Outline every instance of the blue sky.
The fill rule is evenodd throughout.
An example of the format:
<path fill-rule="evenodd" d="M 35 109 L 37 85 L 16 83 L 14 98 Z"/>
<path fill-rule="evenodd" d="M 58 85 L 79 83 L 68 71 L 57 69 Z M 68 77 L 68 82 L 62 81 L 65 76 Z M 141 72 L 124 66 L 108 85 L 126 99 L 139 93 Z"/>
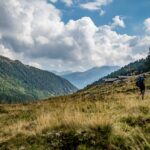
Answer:
<path fill-rule="evenodd" d="M 139 59 L 146 57 L 150 44 L 150 0 L 6 0 L 0 0 L 0 55 L 8 57 L 12 59 L 20 59 L 23 63 L 47 70 L 64 71 L 82 71 L 96 66 L 111 65 L 117 65 L 122 66 Z"/>
<path fill-rule="evenodd" d="M 66 23 L 71 19 L 77 20 L 81 18 L 81 17 L 88 16 L 92 19 L 97 26 L 103 25 L 111 23 L 113 17 L 118 15 L 123 17 L 126 24 L 126 28 L 122 29 L 118 29 L 118 32 L 122 33 L 126 33 L 130 35 L 141 34 L 143 33 L 142 30 L 143 23 L 146 18 L 149 18 L 150 14 L 150 0 L 113 0 L 113 2 L 105 6 L 102 6 L 102 9 L 106 12 L 105 15 L 101 16 L 100 15 L 100 10 L 92 11 L 88 11 L 90 10 L 83 9 L 77 4 L 75 4 L 69 7 L 67 6 L 63 3 L 59 1 L 55 4 L 58 9 L 62 10 L 63 16 L 62 18 L 65 23 Z M 84 1 L 80 1 L 80 3 L 86 2 Z"/>

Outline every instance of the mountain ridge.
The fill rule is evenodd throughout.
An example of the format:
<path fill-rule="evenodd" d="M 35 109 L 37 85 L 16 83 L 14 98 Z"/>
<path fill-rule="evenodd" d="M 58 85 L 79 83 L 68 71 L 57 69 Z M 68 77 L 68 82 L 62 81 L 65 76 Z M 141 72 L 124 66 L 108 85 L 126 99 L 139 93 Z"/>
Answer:
<path fill-rule="evenodd" d="M 143 101 L 138 96 L 138 89 L 135 84 L 135 77 L 128 78 L 128 81 L 124 82 L 109 84 L 99 84 L 70 95 L 49 98 L 43 101 L 33 102 L 25 104 L 5 105 L 0 104 L 0 146 L 2 150 L 10 149 L 14 150 L 19 149 L 37 149 L 41 150 L 52 149 L 59 149 L 57 150 L 66 149 L 89 150 L 93 149 L 102 150 L 100 149 L 129 150 L 136 149 L 139 147 L 142 149 L 149 149 L 150 138 L 149 134 L 150 118 L 150 107 L 149 103 L 150 95 L 149 93 L 150 89 L 150 71 L 146 75 L 146 80 L 147 92 Z"/>
<path fill-rule="evenodd" d="M 0 82 L 2 86 L 0 88 L 0 102 L 11 102 L 9 103 L 16 102 L 22 102 L 27 101 L 40 99 L 44 99 L 48 97 L 53 96 L 68 94 L 76 91 L 78 89 L 68 81 L 58 76 L 53 73 L 43 70 L 30 66 L 24 64 L 18 60 L 12 60 L 6 57 L 2 56 L 0 56 Z"/>
<path fill-rule="evenodd" d="M 102 66 L 100 67 L 94 67 L 90 69 L 83 72 L 75 72 L 70 74 L 64 75 L 62 77 L 68 80 L 73 84 L 80 89 L 81 89 L 85 87 L 89 84 L 90 84 L 95 81 L 108 74 L 120 68 L 119 66 Z"/>
<path fill-rule="evenodd" d="M 94 82 L 90 85 L 88 86 L 92 86 L 96 84 L 100 84 L 104 82 L 103 79 L 106 78 L 113 78 L 119 76 L 129 76 L 136 75 L 148 72 L 150 71 L 150 67 L 147 65 L 150 61 L 150 57 L 149 59 L 150 56 L 149 56 L 145 59 L 141 59 L 134 62 L 132 62 L 126 65 L 118 70 L 111 73 L 106 76 L 105 76 L 97 81 Z"/>

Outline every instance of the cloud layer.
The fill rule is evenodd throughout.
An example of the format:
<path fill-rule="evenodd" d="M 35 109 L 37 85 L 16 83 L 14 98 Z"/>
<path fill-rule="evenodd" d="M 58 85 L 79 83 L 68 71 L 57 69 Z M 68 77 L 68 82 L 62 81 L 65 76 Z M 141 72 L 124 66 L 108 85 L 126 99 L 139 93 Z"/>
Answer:
<path fill-rule="evenodd" d="M 113 0 L 96 0 L 87 2 L 83 3 L 80 3 L 80 7 L 83 9 L 85 9 L 91 11 L 99 11 L 100 16 L 106 15 L 104 14 L 106 13 L 102 8 L 102 7 L 107 5 L 111 3 Z"/>
<path fill-rule="evenodd" d="M 100 10 L 102 6 L 103 6 L 107 5 L 112 2 L 112 0 L 95 0 L 91 2 L 82 3 L 80 4 L 81 8 L 82 8 L 93 11 L 94 10 Z"/>
<path fill-rule="evenodd" d="M 66 24 L 61 20 L 62 12 L 56 8 L 53 4 L 48 3 L 43 0 L 1 0 L 0 5 L 0 54 L 10 57 L 14 59 L 20 59 L 26 63 L 33 65 L 37 67 L 46 69 L 51 70 L 83 70 L 94 66 L 107 65 L 123 65 L 129 62 L 140 58 L 145 56 L 147 49 L 147 47 L 150 42 L 150 37 L 148 33 L 150 33 L 150 28 L 149 30 L 150 22 L 150 18 L 145 20 L 144 24 L 146 33 L 143 37 L 134 36 L 130 36 L 125 34 L 118 34 L 114 29 L 119 27 L 124 28 L 126 27 L 124 20 L 119 16 L 114 16 L 114 17 L 109 25 L 97 26 L 94 23 L 89 17 L 83 17 L 77 20 L 71 20 Z M 92 3 L 92 7 L 96 9 L 107 3 L 111 2 L 111 0 L 98 0 Z M 72 1 L 62 0 L 68 5 L 72 5 Z M 89 6 L 87 5 L 81 5 L 84 6 Z"/>

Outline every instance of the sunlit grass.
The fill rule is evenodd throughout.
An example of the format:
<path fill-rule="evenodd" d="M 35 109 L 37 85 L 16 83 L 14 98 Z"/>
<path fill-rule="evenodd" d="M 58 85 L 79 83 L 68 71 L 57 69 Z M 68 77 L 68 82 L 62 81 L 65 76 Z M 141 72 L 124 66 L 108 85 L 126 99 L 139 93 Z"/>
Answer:
<path fill-rule="evenodd" d="M 134 79 L 131 79 L 130 82 L 110 85 L 96 86 L 72 95 L 63 97 L 51 98 L 51 99 L 35 103 L 28 104 L 4 105 L 0 105 L 0 142 L 5 142 L 20 134 L 25 135 L 25 137 L 40 135 L 50 132 L 60 132 L 66 131 L 73 130 L 77 132 L 87 131 L 100 126 L 111 126 L 113 135 L 123 137 L 128 140 L 126 142 L 131 144 L 129 149 L 144 149 L 145 144 L 150 149 L 150 140 L 149 136 L 150 130 L 150 95 L 148 89 L 144 101 L 139 98 L 137 89 L 134 84 Z M 114 137 L 114 139 L 111 139 L 114 143 L 121 139 Z"/>

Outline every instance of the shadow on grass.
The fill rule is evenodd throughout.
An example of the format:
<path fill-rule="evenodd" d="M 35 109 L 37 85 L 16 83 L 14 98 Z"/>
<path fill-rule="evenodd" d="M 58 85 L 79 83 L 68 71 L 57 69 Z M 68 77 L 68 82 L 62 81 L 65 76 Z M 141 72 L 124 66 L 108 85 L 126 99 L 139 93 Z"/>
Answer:
<path fill-rule="evenodd" d="M 145 125 L 150 123 L 150 116 L 140 116 L 136 117 L 132 116 L 127 116 L 129 117 L 125 117 L 121 119 L 121 122 L 123 122 L 127 124 L 132 127 L 138 126 L 142 127 L 146 126 Z"/>
<path fill-rule="evenodd" d="M 0 149 L 3 150 L 11 150 L 15 149 L 30 150 L 116 150 L 114 149 L 118 150 L 125 149 L 123 150 L 129 149 L 129 144 L 128 146 L 126 141 L 127 140 L 122 137 L 117 135 L 113 135 L 112 129 L 112 125 L 101 125 L 103 126 L 92 127 L 87 130 L 83 131 L 67 130 L 69 131 L 54 131 L 48 132 L 48 131 L 44 134 L 34 136 L 26 137 L 23 135 L 18 135 L 15 137 L 6 142 L 0 144 Z"/>

